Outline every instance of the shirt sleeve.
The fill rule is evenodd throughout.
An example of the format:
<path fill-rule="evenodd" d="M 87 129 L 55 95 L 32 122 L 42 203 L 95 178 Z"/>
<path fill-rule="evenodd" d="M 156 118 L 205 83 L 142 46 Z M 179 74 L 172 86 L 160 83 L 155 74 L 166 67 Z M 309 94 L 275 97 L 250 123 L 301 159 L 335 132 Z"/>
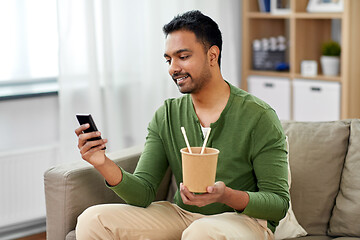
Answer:
<path fill-rule="evenodd" d="M 285 135 L 278 117 L 272 109 L 267 109 L 262 115 L 252 132 L 252 151 L 251 156 L 255 175 L 256 175 L 258 192 L 248 192 L 250 199 L 248 204 L 242 213 L 257 218 L 266 219 L 275 223 L 280 221 L 285 216 L 289 206 L 289 194 L 288 177 L 287 156 Z"/>
<path fill-rule="evenodd" d="M 145 145 L 137 166 L 133 174 L 129 173 L 122 169 L 123 177 L 121 182 L 115 186 L 107 186 L 112 190 L 127 203 L 136 206 L 147 207 L 155 198 L 157 190 L 165 174 L 169 164 L 168 163 L 162 140 L 159 134 L 161 124 L 164 118 L 164 107 L 161 107 L 155 114 L 148 127 L 148 136 L 147 134 Z"/>

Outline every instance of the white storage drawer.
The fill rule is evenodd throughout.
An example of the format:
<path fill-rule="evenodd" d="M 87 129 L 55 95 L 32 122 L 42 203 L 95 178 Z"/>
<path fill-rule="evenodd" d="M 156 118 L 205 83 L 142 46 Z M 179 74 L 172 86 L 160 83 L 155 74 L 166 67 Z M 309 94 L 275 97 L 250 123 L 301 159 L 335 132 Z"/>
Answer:
<path fill-rule="evenodd" d="M 261 99 L 270 105 L 276 112 L 280 120 L 290 120 L 291 117 L 290 113 L 291 103 L 291 89 L 290 80 L 287 78 L 276 77 L 256 76 L 248 76 L 248 92 Z"/>
<path fill-rule="evenodd" d="M 340 119 L 340 106 L 341 88 L 340 83 L 336 82 L 320 81 L 297 79 L 293 80 L 293 101 L 294 121 L 332 121 Z"/>

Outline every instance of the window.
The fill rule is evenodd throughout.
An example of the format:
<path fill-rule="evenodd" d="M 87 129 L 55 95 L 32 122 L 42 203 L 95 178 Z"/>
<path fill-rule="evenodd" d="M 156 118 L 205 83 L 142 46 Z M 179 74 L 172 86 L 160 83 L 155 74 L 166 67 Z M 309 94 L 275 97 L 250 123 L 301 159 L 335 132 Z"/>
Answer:
<path fill-rule="evenodd" d="M 7 86 L 7 94 L 9 94 L 9 86 L 14 85 L 14 89 L 24 82 L 28 87 L 31 82 L 38 84 L 40 82 L 45 83 L 49 81 L 54 82 L 58 75 L 58 40 L 57 17 L 57 9 L 56 0 L 9 0 L 0 2 L 0 98 L 1 96 L 1 87 Z"/>

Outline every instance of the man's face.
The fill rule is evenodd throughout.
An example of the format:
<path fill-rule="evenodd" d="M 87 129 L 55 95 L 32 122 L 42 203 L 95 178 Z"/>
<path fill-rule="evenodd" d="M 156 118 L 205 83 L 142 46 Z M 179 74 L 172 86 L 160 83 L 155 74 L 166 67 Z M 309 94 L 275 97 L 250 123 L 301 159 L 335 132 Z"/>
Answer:
<path fill-rule="evenodd" d="M 207 53 L 204 48 L 204 45 L 197 40 L 195 34 L 192 32 L 184 30 L 179 30 L 173 32 L 168 35 L 165 44 L 165 52 L 164 56 L 169 66 L 168 70 L 170 75 L 178 87 L 181 93 L 196 93 L 210 80 L 211 76 L 210 67 L 207 55 Z"/>

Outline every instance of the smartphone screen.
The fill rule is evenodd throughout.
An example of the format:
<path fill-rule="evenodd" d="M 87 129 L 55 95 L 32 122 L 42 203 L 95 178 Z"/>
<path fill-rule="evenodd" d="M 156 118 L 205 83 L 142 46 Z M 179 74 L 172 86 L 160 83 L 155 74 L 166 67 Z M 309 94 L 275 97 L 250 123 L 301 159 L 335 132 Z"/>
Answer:
<path fill-rule="evenodd" d="M 76 116 L 80 125 L 82 125 L 87 123 L 91 126 L 88 129 L 84 130 L 84 133 L 95 132 L 93 131 L 98 131 L 98 130 L 92 117 L 91 114 L 76 114 Z M 99 140 L 101 139 L 100 135 L 99 137 L 95 137 L 88 140 L 89 141 Z M 106 147 L 102 149 L 105 150 L 106 148 Z"/>

